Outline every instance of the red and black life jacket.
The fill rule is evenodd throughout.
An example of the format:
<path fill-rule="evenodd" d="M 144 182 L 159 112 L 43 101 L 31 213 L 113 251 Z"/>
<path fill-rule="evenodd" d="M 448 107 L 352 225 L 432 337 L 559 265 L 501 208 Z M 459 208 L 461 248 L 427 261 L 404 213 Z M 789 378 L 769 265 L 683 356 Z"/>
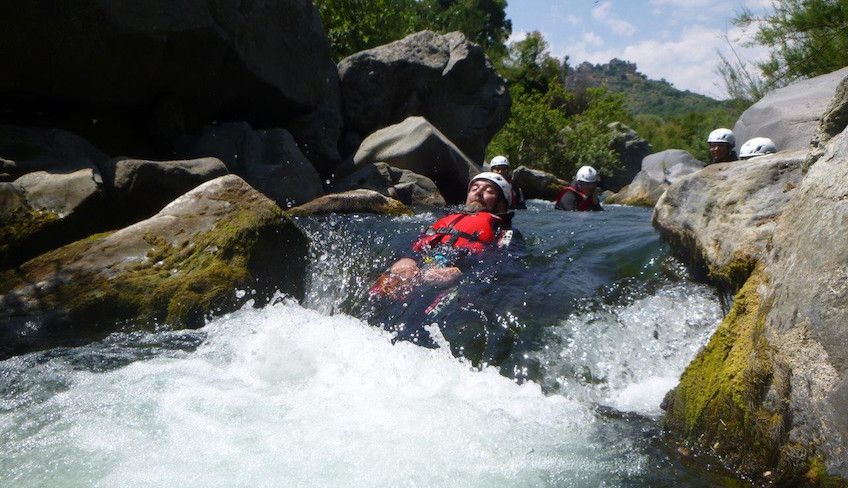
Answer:
<path fill-rule="evenodd" d="M 446 245 L 476 253 L 484 251 L 488 245 L 497 241 L 500 228 L 503 224 L 503 219 L 489 212 L 482 211 L 474 213 L 460 213 L 447 215 L 434 223 L 412 246 L 413 251 L 417 252 L 440 245 Z"/>
<path fill-rule="evenodd" d="M 558 204 L 560 200 L 564 197 L 566 193 L 570 191 L 575 193 L 578 197 L 575 209 L 578 211 L 589 211 L 593 210 L 595 203 L 593 196 L 584 194 L 572 186 L 567 186 L 559 194 L 555 202 Z"/>

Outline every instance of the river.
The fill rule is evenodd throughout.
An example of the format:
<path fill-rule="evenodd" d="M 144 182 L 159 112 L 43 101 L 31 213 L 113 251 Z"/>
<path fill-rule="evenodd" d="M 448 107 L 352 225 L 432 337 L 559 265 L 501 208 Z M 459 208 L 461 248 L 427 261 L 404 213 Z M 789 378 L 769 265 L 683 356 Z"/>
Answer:
<path fill-rule="evenodd" d="M 604 213 L 555 212 L 549 203 L 533 201 L 527 211 L 518 211 L 513 222 L 525 241 L 490 263 L 487 271 L 468 273 L 456 298 L 422 327 L 428 347 L 398 338 L 397 320 L 410 321 L 421 312 L 381 306 L 368 298 L 368 285 L 439 212 L 427 211 L 408 218 L 356 215 L 302 218 L 298 221 L 313 240 L 306 298 L 300 304 L 283 296 L 261 309 L 250 307 L 213 319 L 200 330 L 117 333 L 97 343 L 29 354 L 0 362 L 0 486 L 95 486 L 476 487 L 715 486 L 729 481 L 701 465 L 686 463 L 660 438 L 660 402 L 722 318 L 717 292 L 693 281 L 650 226 L 650 210 L 612 206 Z"/>

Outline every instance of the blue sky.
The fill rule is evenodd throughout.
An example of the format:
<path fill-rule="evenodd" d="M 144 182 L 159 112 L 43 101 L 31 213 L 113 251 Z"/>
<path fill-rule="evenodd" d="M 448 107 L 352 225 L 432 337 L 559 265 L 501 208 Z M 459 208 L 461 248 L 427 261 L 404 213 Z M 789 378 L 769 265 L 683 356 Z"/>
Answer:
<path fill-rule="evenodd" d="M 748 62 L 765 58 L 767 52 L 762 47 L 744 48 L 739 45 L 752 36 L 753 28 L 746 32 L 730 23 L 735 13 L 746 7 L 760 13 L 770 6 L 770 0 L 597 0 L 509 0 L 506 11 L 513 24 L 512 40 L 522 39 L 528 32 L 539 30 L 549 43 L 551 54 L 560 58 L 568 54 L 572 66 L 581 62 L 604 63 L 615 57 L 637 63 L 639 71 L 654 79 L 664 78 L 679 88 L 719 98 L 726 98 L 726 93 L 721 78 L 716 72 L 718 61 L 717 49 L 730 54 L 724 35 L 733 40 L 739 56 Z"/>

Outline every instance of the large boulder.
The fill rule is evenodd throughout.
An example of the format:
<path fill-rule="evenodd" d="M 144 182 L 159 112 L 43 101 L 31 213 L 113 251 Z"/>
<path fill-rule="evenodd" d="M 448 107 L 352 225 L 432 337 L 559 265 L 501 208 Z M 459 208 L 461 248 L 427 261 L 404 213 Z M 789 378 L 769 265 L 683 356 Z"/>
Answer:
<path fill-rule="evenodd" d="M 704 168 L 704 163 L 694 158 L 687 151 L 676 149 L 670 149 L 646 156 L 642 162 L 642 168 L 630 184 L 621 189 L 617 194 L 607 197 L 604 203 L 613 203 L 653 207 L 669 186 L 684 176 Z"/>
<path fill-rule="evenodd" d="M 826 143 L 832 138 L 840 133 L 848 124 L 848 75 L 839 84 L 836 89 L 833 97 L 821 118 L 818 129 L 814 135 L 811 142 L 811 152 L 805 165 L 808 167 L 813 164 L 824 152 Z"/>
<path fill-rule="evenodd" d="M 192 144 L 192 148 L 188 152 L 194 157 L 213 156 L 224 162 L 229 171 L 244 178 L 249 184 L 285 208 L 304 203 L 316 198 L 324 193 L 320 177 L 316 170 L 300 150 L 291 134 L 284 129 L 254 130 L 246 122 L 230 123 L 207 127 L 202 136 Z"/>
<path fill-rule="evenodd" d="M 151 216 L 156 213 L 176 198 L 205 182 L 227 174 L 227 167 L 217 158 L 202 158 L 201 159 L 174 161 L 152 161 L 132 159 L 115 159 L 104 165 L 103 174 L 104 183 L 112 204 L 118 208 L 121 220 L 130 223 Z"/>
<path fill-rule="evenodd" d="M 728 255 L 739 254 L 749 261 L 748 274 L 738 276 L 745 283 L 734 299 L 731 310 L 708 343 L 683 373 L 679 386 L 665 397 L 665 426 L 693 446 L 711 451 L 755 481 L 777 486 L 843 486 L 848 478 L 848 420 L 845 409 L 848 393 L 848 286 L 846 281 L 848 209 L 848 129 L 826 142 L 823 154 L 798 183 L 787 182 L 774 171 L 751 197 L 779 207 L 775 216 L 754 220 L 741 215 L 725 214 L 724 237 L 718 225 L 692 215 L 687 219 L 667 215 L 663 220 L 688 221 L 690 239 L 672 239 L 674 246 L 689 246 L 688 252 L 699 254 L 714 268 L 727 268 Z M 689 198 L 705 210 L 715 206 L 731 211 L 733 197 L 723 198 L 730 183 L 713 179 L 724 191 L 692 186 Z M 715 167 L 758 165 L 784 157 L 794 168 L 804 151 L 793 151 Z M 656 208 L 674 211 L 662 202 L 689 182 L 713 171 L 711 166 L 672 185 Z M 786 185 L 788 202 L 775 191 L 780 184 Z M 753 227 L 767 227 L 766 231 L 751 232 Z"/>
<path fill-rule="evenodd" d="M 390 215 L 413 215 L 412 211 L 400 202 L 392 198 L 383 195 L 376 191 L 364 189 L 358 189 L 341 193 L 326 195 L 287 211 L 288 215 L 295 216 L 300 216 L 335 213 L 370 213 Z"/>
<path fill-rule="evenodd" d="M 757 157 L 749 160 L 715 164 L 683 177 L 671 185 L 654 207 L 653 222 L 663 236 L 699 271 L 706 271 L 711 279 L 730 288 L 737 288 L 750 272 L 754 263 L 765 258 L 777 220 L 793 197 L 793 191 L 801 181 L 803 164 L 807 151 L 797 150 Z"/>
<path fill-rule="evenodd" d="M 396 168 L 406 169 L 431 179 L 437 186 L 447 202 L 453 204 L 464 203 L 470 179 L 480 172 L 480 168 L 472 161 L 435 127 L 422 117 L 410 117 L 402 122 L 382 129 L 370 135 L 360 146 L 354 157 L 354 164 L 359 168 L 379 162 L 384 162 Z"/>
<path fill-rule="evenodd" d="M 772 139 L 779 150 L 807 148 L 818 127 L 823 114 L 831 101 L 840 82 L 848 76 L 848 67 L 832 73 L 799 81 L 782 88 L 772 91 L 745 111 L 736 123 L 733 129 L 738 145 L 754 137 L 768 137 Z"/>
<path fill-rule="evenodd" d="M 621 168 L 602 178 L 601 186 L 605 189 L 617 192 L 626 185 L 630 183 L 641 169 L 643 159 L 652 152 L 652 146 L 629 127 L 619 122 L 614 122 L 607 125 L 611 132 L 609 147 L 618 155 Z"/>
<path fill-rule="evenodd" d="M 0 193 L 0 270 L 17 265 L 45 251 L 56 248 L 90 234 L 110 228 L 112 211 L 106 201 L 99 167 L 107 160 L 106 156 L 82 138 L 65 131 L 44 129 L 0 126 L 0 156 L 5 174 L 15 181 L 3 183 Z"/>
<path fill-rule="evenodd" d="M 526 199 L 539 199 L 553 201 L 557 198 L 565 187 L 570 183 L 561 179 L 552 174 L 539 170 L 531 169 L 524 166 L 520 166 L 513 171 L 513 183 L 521 188 Z"/>
<path fill-rule="evenodd" d="M 217 119 L 236 120 L 290 129 L 313 163 L 330 166 L 339 159 L 337 149 L 341 124 L 338 74 L 317 9 L 310 0 L 285 0 L 261 2 L 238 2 L 230 0 L 182 0 L 140 3 L 111 0 L 81 0 L 65 6 L 42 0 L 0 3 L 0 16 L 4 27 L 0 53 L 3 75 L 0 79 L 0 100 L 9 117 L 29 117 L 38 110 L 45 120 L 58 121 L 112 152 L 123 152 L 115 143 L 150 138 L 171 143 L 186 131 Z"/>
<path fill-rule="evenodd" d="M 499 76 L 487 59 L 481 47 L 468 41 L 463 34 L 457 32 L 441 35 L 426 30 L 389 44 L 355 54 L 341 61 L 339 67 L 344 105 L 345 130 L 351 133 L 349 139 L 360 140 L 377 130 L 402 121 L 412 115 L 422 116 L 429 121 L 473 161 L 482 161 L 489 141 L 505 123 L 509 115 L 511 101 L 505 80 Z"/>
<path fill-rule="evenodd" d="M 163 323 L 175 327 L 194 327 L 202 325 L 207 314 L 234 310 L 249 298 L 262 305 L 279 290 L 302 298 L 307 239 L 274 203 L 253 189 L 237 176 L 227 175 L 205 183 L 174 201 L 153 217 L 112 233 L 96 235 L 52 251 L 0 275 L 0 358 L 42 348 L 83 343 L 103 336 L 119 328 L 154 328 Z M 237 289 L 252 290 L 248 294 L 237 293 Z"/>
<path fill-rule="evenodd" d="M 445 206 L 446 202 L 433 181 L 426 177 L 405 169 L 395 168 L 385 163 L 376 163 L 364 167 L 338 180 L 335 185 L 336 192 L 342 192 L 357 189 L 366 189 L 376 191 L 386 196 L 394 198 L 407 205 Z"/>

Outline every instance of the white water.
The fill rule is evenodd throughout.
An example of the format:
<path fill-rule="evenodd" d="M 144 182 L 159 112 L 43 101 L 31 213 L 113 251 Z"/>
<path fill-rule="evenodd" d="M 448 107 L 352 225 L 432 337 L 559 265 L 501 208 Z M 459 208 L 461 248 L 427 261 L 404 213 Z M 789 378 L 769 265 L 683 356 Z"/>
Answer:
<path fill-rule="evenodd" d="M 205 486 L 392 486 L 607 486 L 645 471 L 646 459 L 625 439 L 595 439 L 601 423 L 589 404 L 556 395 L 546 397 L 535 383 L 519 385 L 491 369 L 476 371 L 443 350 L 424 349 L 405 342 L 392 345 L 388 333 L 346 316 L 326 316 L 286 301 L 259 310 L 245 309 L 214 321 L 204 329 L 207 338 L 195 352 L 173 351 L 104 372 L 93 372 L 61 357 L 27 365 L 27 356 L 0 363 L 6 381 L 14 374 L 23 384 L 59 385 L 56 393 L 37 395 L 39 390 L 3 396 L 0 411 L 0 486 Z"/>

